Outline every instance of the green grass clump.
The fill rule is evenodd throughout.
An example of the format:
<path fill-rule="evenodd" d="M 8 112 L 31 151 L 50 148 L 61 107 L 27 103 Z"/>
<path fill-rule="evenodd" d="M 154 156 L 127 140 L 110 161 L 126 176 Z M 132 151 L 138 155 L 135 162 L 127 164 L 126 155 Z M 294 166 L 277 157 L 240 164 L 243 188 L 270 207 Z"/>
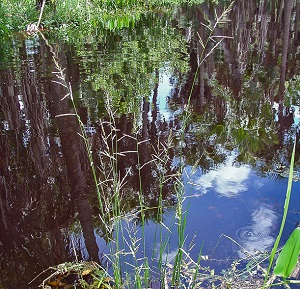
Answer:
<path fill-rule="evenodd" d="M 167 142 L 159 142 L 147 164 L 142 163 L 140 152 L 148 139 L 140 139 L 141 128 L 136 119 L 133 135 L 120 135 L 115 122 L 115 115 L 108 94 L 105 100 L 109 118 L 99 120 L 102 134 L 103 149 L 100 153 L 100 164 L 96 169 L 91 152 L 91 146 L 85 133 L 84 126 L 77 112 L 77 108 L 72 95 L 72 91 L 60 66 L 58 57 L 50 46 L 50 49 L 53 53 L 53 60 L 57 70 L 56 75 L 60 83 L 66 90 L 66 97 L 70 98 L 73 109 L 81 129 L 81 135 L 84 140 L 93 176 L 101 213 L 99 217 L 104 225 L 109 249 L 106 257 L 112 265 L 113 283 L 116 288 L 147 288 L 153 277 L 162 280 L 162 286 L 166 288 L 170 285 L 174 288 L 200 288 L 203 282 L 208 280 L 212 283 L 219 282 L 221 288 L 241 288 L 238 277 L 239 274 L 234 271 L 234 278 L 230 280 L 222 276 L 214 276 L 213 270 L 201 267 L 201 249 L 197 262 L 191 258 L 189 251 L 185 249 L 187 241 L 185 230 L 188 219 L 188 209 L 185 209 L 185 188 L 182 182 L 182 175 L 184 171 L 184 157 L 181 151 L 178 172 L 172 176 L 165 173 L 168 160 L 168 151 L 172 145 L 171 133 Z M 151 210 L 146 203 L 142 184 L 143 180 L 142 167 L 151 163 L 159 167 L 160 192 L 156 218 L 156 229 L 155 244 L 159 245 L 158 254 L 158 267 L 155 271 L 150 265 L 151 260 L 147 257 L 147 247 L 148 241 L 145 234 L 146 214 Z M 79 21 L 78 25 L 94 25 L 99 20 L 95 18 L 95 6 L 97 13 L 103 11 L 109 7 L 115 9 L 137 5 L 136 1 L 66 1 L 57 2 L 56 13 L 57 21 L 75 23 L 75 18 Z M 120 178 L 118 166 L 118 159 L 128 155 L 134 155 L 137 160 L 137 168 L 140 185 L 136 192 L 138 207 L 133 213 L 127 211 L 120 193 L 126 182 L 126 177 Z M 176 202 L 173 228 L 167 227 L 162 218 L 164 206 L 162 195 L 162 188 L 165 181 L 172 177 L 176 179 L 173 189 L 176 193 Z M 111 287 L 107 275 L 100 270 L 103 274 L 99 276 L 88 267 L 76 274 L 82 277 L 89 274 L 95 274 L 96 281 L 91 284 L 82 282 L 82 286 L 89 288 Z M 291 178 L 290 176 L 282 224 L 278 237 L 271 254 L 270 265 L 266 277 L 264 288 L 269 280 L 269 275 L 285 222 L 291 191 Z M 178 247 L 175 253 L 174 260 L 164 259 L 164 254 L 169 255 L 169 247 L 171 235 L 176 235 L 178 242 Z M 119 143 L 126 137 L 135 143 L 135 151 L 119 151 Z M 189 112 L 190 98 L 183 118 L 181 139 L 184 143 L 185 132 L 190 116 Z M 204 59 L 214 50 L 204 52 L 209 40 L 200 39 L 203 50 L 200 63 L 202 66 Z M 291 164 L 290 175 L 292 175 L 295 150 L 294 148 Z M 223 16 L 230 11 L 230 7 L 217 19 L 217 23 L 221 21 Z M 121 28 L 117 24 L 109 28 Z M 137 227 L 141 226 L 141 235 Z M 247 288 L 253 288 L 251 283 Z M 105 176 L 102 180 L 99 176 Z M 149 243 L 153 245 L 153 239 Z"/>

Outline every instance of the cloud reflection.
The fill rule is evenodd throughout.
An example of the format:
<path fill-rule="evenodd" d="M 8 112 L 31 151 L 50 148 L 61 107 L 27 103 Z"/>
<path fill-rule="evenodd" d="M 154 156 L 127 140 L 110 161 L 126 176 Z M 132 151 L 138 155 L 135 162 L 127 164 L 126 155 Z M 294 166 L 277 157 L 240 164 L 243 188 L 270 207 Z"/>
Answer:
<path fill-rule="evenodd" d="M 247 190 L 246 181 L 248 179 L 251 169 L 247 166 L 242 166 L 238 167 L 234 165 L 234 161 L 236 156 L 232 153 L 227 159 L 225 163 L 220 165 L 217 170 L 212 170 L 205 174 L 195 181 L 194 185 L 195 185 L 197 190 L 201 190 L 203 194 L 207 193 L 208 189 L 213 188 L 219 194 L 226 197 L 234 197 L 240 193 Z"/>
<path fill-rule="evenodd" d="M 274 244 L 275 238 L 272 234 L 274 226 L 277 222 L 277 217 L 275 213 L 270 206 L 262 205 L 252 213 L 252 225 L 243 227 L 239 229 L 236 233 L 238 240 L 239 244 L 249 253 L 254 253 L 257 251 L 264 251 L 268 249 Z M 239 250 L 238 253 L 240 258 L 245 258 L 245 250 Z"/>

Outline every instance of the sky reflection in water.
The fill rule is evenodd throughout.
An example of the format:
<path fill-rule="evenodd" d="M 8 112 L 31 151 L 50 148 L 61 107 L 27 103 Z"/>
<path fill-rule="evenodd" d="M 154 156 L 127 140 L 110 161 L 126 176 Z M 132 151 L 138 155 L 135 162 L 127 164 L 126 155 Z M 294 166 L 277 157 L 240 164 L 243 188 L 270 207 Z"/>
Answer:
<path fill-rule="evenodd" d="M 197 231 L 197 243 L 204 241 L 203 253 L 208 255 L 213 252 L 215 258 L 225 259 L 234 257 L 245 258 L 245 251 L 253 253 L 257 251 L 265 251 L 271 249 L 279 230 L 286 191 L 287 183 L 287 179 L 280 179 L 275 182 L 269 178 L 259 176 L 248 166 L 241 166 L 237 167 L 234 163 L 235 153 L 229 153 L 227 159 L 216 169 L 207 173 L 202 173 L 200 169 L 192 174 L 192 167 L 186 169 L 187 172 L 184 178 L 186 185 L 186 191 L 190 198 L 186 199 L 186 204 L 189 204 L 188 211 L 189 216 L 192 221 L 188 222 L 186 232 L 192 234 Z M 292 231 L 299 217 L 297 210 L 297 205 L 300 201 L 299 194 L 293 193 L 299 191 L 299 182 L 293 182 L 292 196 L 289 212 L 285 229 L 285 235 Z M 220 238 L 223 234 L 236 241 L 240 246 L 225 238 Z M 287 240 L 283 238 L 280 243 L 282 244 Z"/>
<path fill-rule="evenodd" d="M 234 197 L 240 193 L 247 191 L 247 185 L 246 183 L 249 177 L 251 170 L 249 166 L 245 165 L 238 166 L 234 164 L 237 154 L 233 152 L 228 155 L 228 156 L 225 162 L 216 169 L 212 170 L 196 179 L 194 183 L 196 190 L 197 190 L 204 194 L 207 193 L 210 188 L 214 188 L 216 192 L 222 196 L 229 198 Z"/>
<path fill-rule="evenodd" d="M 269 109 L 269 100 L 274 98 L 281 78 L 277 69 L 283 56 L 278 50 L 274 55 L 271 43 L 258 52 L 249 41 L 242 42 L 246 35 L 254 35 L 260 31 L 242 28 L 239 19 L 247 19 L 254 22 L 262 16 L 251 12 L 261 9 L 246 9 L 238 3 L 230 23 L 231 29 L 237 37 L 226 39 L 215 57 L 209 57 L 206 61 L 207 71 L 199 71 L 196 85 L 191 89 L 201 51 L 199 36 L 205 39 L 206 34 L 190 24 L 174 34 L 162 28 L 163 18 L 157 18 L 153 35 L 147 33 L 148 23 L 141 21 L 130 31 L 113 31 L 93 45 L 65 47 L 61 45 L 60 65 L 66 67 L 83 116 L 85 128 L 91 128 L 89 139 L 95 146 L 96 154 L 102 147 L 101 121 L 104 110 L 104 95 L 108 95 L 123 116 L 116 120 L 125 151 L 130 150 L 124 136 L 130 134 L 134 125 L 132 114 L 137 113 L 141 127 L 140 141 L 145 145 L 139 155 L 144 157 L 143 162 L 152 165 L 150 147 L 154 146 L 171 132 L 174 139 L 186 128 L 182 123 L 187 107 L 191 108 L 191 122 L 185 132 L 187 137 L 185 141 L 178 138 L 171 156 L 170 175 L 177 166 L 183 154 L 187 164 L 183 178 L 186 190 L 184 208 L 187 212 L 186 241 L 183 248 L 188 252 L 193 236 L 195 245 L 191 250 L 191 257 L 196 260 L 203 243 L 202 254 L 220 260 L 245 256 L 245 250 L 249 252 L 269 250 L 279 230 L 288 178 L 282 175 L 272 179 L 264 175 L 272 169 L 269 163 L 288 165 L 290 154 L 286 145 L 291 137 L 287 130 L 299 127 L 299 106 L 295 106 L 295 116 L 286 115 L 286 108 L 275 108 L 279 116 L 282 112 L 281 124 Z M 11 274 L 17 276 L 26 271 L 22 278 L 29 279 L 51 265 L 61 263 L 71 259 L 69 247 L 74 248 L 71 239 L 77 244 L 83 258 L 87 260 L 89 246 L 85 244 L 81 226 L 96 235 L 96 250 L 109 252 L 101 231 L 101 223 L 96 205 L 93 214 L 83 215 L 81 220 L 88 220 L 80 225 L 75 212 L 80 208 L 81 214 L 88 206 L 86 188 L 90 186 L 83 146 L 79 146 L 77 121 L 64 122 L 56 116 L 63 112 L 70 113 L 68 105 L 59 101 L 66 95 L 64 90 L 47 76 L 54 74 L 52 55 L 44 42 L 39 37 L 22 40 L 18 49 L 11 49 L 14 69 L 8 64 L 2 68 L 1 122 L 3 126 L 1 140 L 1 155 L 3 159 L 0 183 L 6 189 L 1 198 L 3 220 L 0 253 L 4 260 L 0 271 L 4 272 L 0 283 Z M 210 145 L 209 138 L 217 132 L 229 132 L 232 143 L 251 155 L 253 159 L 265 161 L 263 173 L 254 171 L 253 167 L 236 162 L 238 150 L 226 151 L 223 141 Z M 164 251 L 163 260 L 171 261 L 178 249 L 175 209 L 172 202 L 167 202 L 162 222 L 163 234 L 171 232 L 170 248 Z M 299 220 L 299 182 L 294 182 L 291 203 L 284 235 L 281 244 L 285 242 Z M 146 206 L 157 208 L 154 182 L 159 170 L 150 166 L 144 176 Z M 153 240 L 159 226 L 150 215 L 145 232 L 150 257 L 159 252 L 162 242 Z M 199 160 L 199 156 L 214 150 L 219 150 L 215 164 L 211 165 L 209 155 L 204 164 L 193 173 L 192 164 Z M 281 34 L 271 29 L 267 40 L 264 31 L 252 43 L 270 43 L 274 35 Z M 136 213 L 139 204 L 134 196 L 126 201 L 128 215 Z M 210 9 L 198 10 L 193 9 L 197 22 L 209 19 Z M 139 167 L 132 157 L 121 161 L 117 166 L 131 169 Z M 171 184 L 164 191 L 168 201 L 176 198 L 175 188 Z M 138 182 L 129 183 L 129 189 L 124 190 L 124 197 L 141 186 L 137 177 Z M 79 200 L 84 201 L 75 209 L 69 199 Z M 232 31 L 221 27 L 216 36 Z M 256 55 L 266 55 L 262 62 L 257 64 Z M 295 60 L 299 55 L 293 48 L 290 54 Z M 192 32 L 195 42 L 183 37 Z M 234 99 L 243 99 L 236 108 L 233 104 Z M 181 60 L 182 54 L 187 61 L 187 71 Z M 281 38 L 272 44 L 280 49 Z M 291 59 L 292 67 L 299 62 Z M 65 162 L 69 168 L 72 173 L 67 172 Z M 139 258 L 144 257 L 141 249 Z M 247 163 L 247 157 L 240 162 Z M 139 230 L 137 238 L 143 234 Z M 128 222 L 126 229 L 132 227 Z M 136 111 L 132 107 L 142 108 Z M 151 143 L 147 148 L 148 138 Z M 296 71 L 290 73 L 291 78 Z"/>
<path fill-rule="evenodd" d="M 237 240 L 242 247 L 238 252 L 239 257 L 242 258 L 246 257 L 245 251 L 247 252 L 254 253 L 258 250 L 261 251 L 265 251 L 269 249 L 273 244 L 275 240 L 275 235 L 271 232 L 273 232 L 275 227 L 278 223 L 278 217 L 273 210 L 272 206 L 268 205 L 262 204 L 258 209 L 254 210 L 251 216 L 252 218 L 252 225 L 243 227 L 237 230 L 236 234 Z"/>

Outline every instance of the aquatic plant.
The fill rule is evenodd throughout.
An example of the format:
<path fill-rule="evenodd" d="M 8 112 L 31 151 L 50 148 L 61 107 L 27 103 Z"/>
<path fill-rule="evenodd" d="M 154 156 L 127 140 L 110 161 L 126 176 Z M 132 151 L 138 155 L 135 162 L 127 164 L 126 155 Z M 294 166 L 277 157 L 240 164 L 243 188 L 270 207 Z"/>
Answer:
<path fill-rule="evenodd" d="M 106 179 L 100 179 L 91 154 L 91 146 L 85 133 L 84 126 L 78 114 L 71 87 L 67 82 L 62 68 L 59 64 L 59 57 L 53 53 L 53 60 L 58 71 L 56 74 L 60 84 L 66 88 L 67 92 L 65 97 L 71 99 L 74 111 L 80 125 L 83 138 L 87 149 L 96 187 L 101 213 L 99 217 L 106 226 L 106 234 L 109 243 L 110 251 L 106 256 L 112 264 L 115 285 L 119 288 L 133 282 L 138 289 L 147 286 L 151 279 L 151 271 L 146 253 L 146 240 L 144 232 L 145 224 L 145 215 L 150 209 L 145 204 L 142 184 L 143 180 L 142 167 L 150 163 L 154 163 L 161 168 L 160 182 L 161 186 L 167 178 L 172 177 L 165 172 L 167 152 L 173 144 L 171 136 L 167 143 L 159 142 L 159 146 L 148 163 L 142 163 L 141 158 L 141 152 L 142 146 L 148 139 L 139 140 L 139 132 L 141 128 L 136 120 L 135 133 L 134 137 L 126 135 L 119 136 L 115 120 L 115 113 L 110 102 L 110 94 L 105 97 L 109 120 L 101 119 L 100 125 L 105 149 L 100 152 L 101 165 L 99 169 Z M 163 253 L 168 250 L 168 236 L 159 235 L 157 242 L 163 244 L 159 250 L 159 270 L 162 274 L 162 278 L 165 288 L 170 284 L 179 288 L 188 282 L 188 288 L 196 288 L 201 285 L 202 279 L 198 279 L 202 269 L 200 265 L 201 252 L 197 261 L 193 261 L 184 247 L 186 243 L 185 229 L 188 215 L 188 211 L 183 208 L 184 199 L 184 187 L 181 180 L 184 169 L 183 155 L 181 152 L 179 170 L 175 176 L 176 180 L 174 187 L 177 199 L 176 212 L 174 221 L 176 221 L 175 228 L 166 228 L 172 235 L 177 231 L 178 245 L 174 264 L 163 264 Z M 137 168 L 140 184 L 136 194 L 139 204 L 139 209 L 135 212 L 126 212 L 123 207 L 121 194 L 126 178 L 121 178 L 118 169 L 118 158 L 134 153 L 138 160 Z M 137 147 L 134 151 L 119 151 L 120 140 L 126 138 L 131 139 Z M 185 136 L 185 132 L 189 119 L 189 102 L 184 112 L 183 127 L 180 137 L 183 143 Z M 158 226 L 165 228 L 162 218 L 163 206 L 162 195 L 160 193 L 157 218 Z M 213 280 L 213 272 L 209 271 L 204 280 Z M 138 234 L 138 219 L 141 220 L 142 236 Z M 200 38 L 201 45 L 205 48 L 205 42 Z M 204 53 L 199 65 L 203 64 Z M 133 268 L 132 272 L 128 270 L 128 266 Z M 142 250 L 142 258 L 138 253 Z M 67 115 L 58 117 L 69 117 Z M 125 269 L 125 279 L 123 274 Z M 130 255 L 130 261 L 127 260 Z"/>
<path fill-rule="evenodd" d="M 100 164 L 96 170 L 91 152 L 91 147 L 85 132 L 84 126 L 79 116 L 70 85 L 67 81 L 62 68 L 59 64 L 59 58 L 47 41 L 45 36 L 41 33 L 53 55 L 53 61 L 57 70 L 56 75 L 59 84 L 67 90 L 63 99 L 70 98 L 74 112 L 81 130 L 81 136 L 85 144 L 94 180 L 101 213 L 99 217 L 105 227 L 105 234 L 108 242 L 109 252 L 105 256 L 112 265 L 115 287 L 120 288 L 132 283 L 132 277 L 136 288 L 145 288 L 150 281 L 156 278 L 161 279 L 165 288 L 170 285 L 178 287 L 184 286 L 183 272 L 187 272 L 189 269 L 185 260 L 191 258 L 185 249 L 187 239 L 185 231 L 188 215 L 188 207 L 184 209 L 185 195 L 185 190 L 182 178 L 184 170 L 183 152 L 180 153 L 180 159 L 177 172 L 170 176 L 167 167 L 169 160 L 168 151 L 172 145 L 172 136 L 168 137 L 167 142 L 158 140 L 158 144 L 148 161 L 141 160 L 141 152 L 149 140 L 140 137 L 141 127 L 137 119 L 135 121 L 134 136 L 123 135 L 119 136 L 115 120 L 115 115 L 110 102 L 110 95 L 106 96 L 105 108 L 108 113 L 108 119 L 99 121 L 102 134 L 102 149 L 99 154 Z M 158 167 L 160 186 L 158 210 L 156 216 L 158 237 L 155 242 L 160 244 L 158 266 L 159 271 L 153 277 L 146 252 L 147 242 L 144 229 L 146 222 L 145 216 L 150 208 L 145 203 L 142 168 L 150 164 L 154 164 Z M 127 155 L 134 155 L 137 159 L 137 174 L 140 182 L 136 194 L 139 204 L 137 212 L 126 212 L 123 206 L 121 192 L 128 176 L 120 177 L 118 165 L 119 160 Z M 174 189 L 176 197 L 176 203 L 173 228 L 168 228 L 162 221 L 163 207 L 162 187 L 166 180 L 174 177 Z M 178 247 L 175 253 L 174 264 L 170 263 L 170 258 L 164 259 L 163 254 L 168 255 L 169 237 L 177 232 Z M 198 274 L 202 269 L 200 265 L 201 253 L 199 253 L 198 261 L 193 262 L 193 273 L 189 280 L 191 288 L 199 285 L 202 279 L 198 279 Z M 207 40 L 200 39 L 203 50 L 199 64 L 199 68 L 203 63 L 204 59 L 221 43 L 222 38 L 205 54 L 205 49 L 212 36 L 212 31 Z M 137 146 L 134 151 L 119 151 L 120 141 L 127 138 Z M 189 120 L 190 101 L 184 113 L 180 138 L 184 143 L 185 129 Z M 216 24 L 209 29 L 213 30 L 229 11 L 230 6 L 217 20 Z M 140 219 L 141 236 L 139 236 L 137 228 L 137 219 Z M 167 276 L 169 271 L 166 266 L 172 267 L 172 275 L 170 280 Z M 167 233 L 162 235 L 162 229 L 167 228 Z M 67 117 L 72 116 L 67 114 L 56 117 Z M 103 175 L 103 180 L 98 174 Z"/>
<path fill-rule="evenodd" d="M 275 268 L 274 269 L 274 274 L 278 276 L 280 276 L 286 279 L 286 278 L 290 277 L 291 274 L 295 268 L 298 260 L 298 257 L 300 253 L 300 228 L 297 226 L 291 234 L 280 253 L 277 259 Z"/>
<path fill-rule="evenodd" d="M 110 289 L 114 288 L 113 279 L 98 263 L 94 262 L 80 262 L 68 262 L 57 265 L 49 268 L 45 271 L 41 272 L 36 278 L 42 275 L 48 275 L 43 281 L 40 287 L 44 289 L 49 288 L 70 288 L 70 284 L 74 284 L 71 286 L 79 287 L 83 289 L 103 288 Z M 48 271 L 52 271 L 49 275 Z"/>
<path fill-rule="evenodd" d="M 282 276 L 284 279 L 282 283 L 285 284 L 289 283 L 293 283 L 293 281 L 286 280 L 290 275 L 294 269 L 297 263 L 300 252 L 300 232 L 298 226 L 292 233 L 286 243 L 283 247 L 277 259 L 276 264 L 274 268 L 274 274 L 278 276 Z M 281 239 L 287 216 L 291 195 L 294 167 L 294 162 L 297 139 L 295 139 L 294 142 L 290 165 L 288 183 L 287 189 L 284 206 L 284 210 L 282 219 L 280 229 L 273 247 L 270 255 L 270 259 L 268 268 L 266 273 L 265 280 L 263 288 L 265 288 L 270 281 L 269 279 L 269 275 L 272 268 L 274 259 L 278 250 L 279 243 Z"/>
<path fill-rule="evenodd" d="M 205 26 L 209 31 L 208 37 L 204 40 L 200 34 L 198 34 L 199 40 L 200 45 L 202 48 L 199 60 L 193 80 L 188 99 L 186 107 L 183 114 L 182 127 L 180 135 L 180 142 L 184 143 L 186 128 L 188 125 L 191 114 L 190 113 L 191 98 L 198 76 L 199 71 L 203 64 L 205 60 L 220 44 L 227 36 L 220 36 L 219 40 L 207 51 L 208 45 L 213 39 L 213 34 L 217 26 L 223 21 L 226 16 L 231 10 L 233 3 L 232 1 L 229 6 L 225 8 L 223 12 L 218 16 L 217 14 L 216 18 L 215 23 L 206 25 L 200 24 Z M 178 250 L 175 259 L 172 278 L 172 285 L 181 287 L 182 283 L 181 274 L 182 268 L 181 268 L 183 257 L 184 247 L 186 239 L 185 233 L 185 229 L 187 220 L 188 212 L 188 205 L 186 211 L 183 210 L 183 206 L 185 191 L 184 185 L 179 178 L 175 186 L 176 195 L 178 200 L 178 203 L 176 209 L 177 229 L 178 243 Z M 184 172 L 184 157 L 182 149 L 182 146 L 180 146 L 178 175 L 179 174 L 180 178 Z M 195 263 L 200 267 L 200 258 L 198 258 L 199 263 Z M 202 255 L 199 253 L 199 257 Z"/>

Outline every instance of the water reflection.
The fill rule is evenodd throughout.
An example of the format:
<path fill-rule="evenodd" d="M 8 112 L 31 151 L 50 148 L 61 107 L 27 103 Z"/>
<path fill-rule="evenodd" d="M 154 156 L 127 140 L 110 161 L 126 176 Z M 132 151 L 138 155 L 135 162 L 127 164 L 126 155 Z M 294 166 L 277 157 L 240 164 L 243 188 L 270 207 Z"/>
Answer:
<path fill-rule="evenodd" d="M 218 168 L 211 170 L 207 173 L 204 174 L 199 178 L 195 180 L 194 185 L 196 186 L 197 190 L 204 194 L 212 189 L 222 196 L 230 198 L 231 197 L 237 197 L 241 193 L 247 191 L 247 182 L 251 169 L 248 165 L 237 165 L 236 160 L 237 154 L 233 152 L 229 154 L 224 163 L 218 166 Z"/>
<path fill-rule="evenodd" d="M 243 227 L 237 230 L 236 234 L 238 243 L 244 248 L 238 250 L 238 254 L 240 258 L 244 258 L 258 251 L 264 252 L 270 249 L 273 244 L 275 240 L 274 229 L 278 222 L 278 216 L 275 212 L 271 206 L 262 204 L 258 209 L 254 210 L 251 217 L 252 221 L 252 225 Z"/>
<path fill-rule="evenodd" d="M 14 277 L 9 279 L 8 288 L 18 287 L 22 283 L 26 284 L 44 268 L 73 259 L 73 255 L 76 250 L 80 259 L 80 248 L 70 249 L 72 245 L 68 227 L 74 215 L 74 206 L 78 214 L 89 258 L 100 262 L 94 232 L 92 212 L 87 198 L 86 179 L 87 172 L 84 168 L 84 163 L 86 151 L 78 134 L 79 130 L 77 119 L 73 116 L 67 100 L 61 101 L 66 93 L 64 87 L 48 77 L 41 85 L 37 78 L 37 70 L 31 70 L 32 65 L 25 61 L 20 88 L 23 97 L 13 93 L 10 98 L 5 98 L 10 104 L 8 111 L 12 111 L 21 117 L 15 119 L 16 125 L 15 131 L 10 125 L 1 138 L 2 157 L 1 175 L 1 210 L 4 228 L 0 229 L 4 232 L 1 236 L 2 257 L 4 261 L 1 265 L 1 274 Z M 44 57 L 41 61 L 45 75 L 54 70 L 50 53 L 45 46 L 40 47 L 50 58 Z M 54 121 L 58 129 L 58 135 L 49 132 L 50 121 Z M 65 119 L 52 117 L 60 114 L 69 114 Z M 20 268 L 26 268 L 26 274 L 20 274 Z M 36 286 L 40 280 L 36 280 L 31 286 Z M 13 161 L 16 151 L 18 157 Z"/>
<path fill-rule="evenodd" d="M 174 207 L 177 201 L 174 187 L 178 165 L 198 168 L 193 184 L 199 199 L 190 198 L 189 216 L 197 222 L 197 246 L 205 239 L 204 250 L 211 252 L 221 234 L 235 235 L 248 252 L 268 249 L 274 240 L 272 235 L 276 228 L 278 209 L 263 204 L 251 214 L 247 211 L 253 202 L 261 203 L 261 199 L 282 204 L 283 197 L 270 195 L 270 189 L 285 191 L 285 178 L 268 181 L 265 177 L 278 163 L 288 165 L 291 150 L 289 145 L 299 127 L 298 107 L 292 112 L 284 106 L 282 84 L 298 73 L 299 54 L 297 33 L 292 34 L 294 47 L 287 48 L 286 27 L 274 5 L 270 12 L 267 7 L 251 1 L 237 1 L 227 15 L 226 21 L 216 27 L 213 37 L 228 36 L 201 65 L 202 54 L 212 48 L 214 41 L 208 38 L 211 31 L 200 24 L 207 19 L 214 25 L 216 12 L 220 15 L 220 9 L 206 3 L 191 9 L 179 7 L 174 13 L 174 19 L 169 15 L 146 15 L 128 29 L 98 31 L 101 36 L 90 43 L 62 44 L 51 38 L 58 48 L 57 53 L 61 65 L 65 68 L 66 78 L 72 87 L 79 114 L 88 134 L 87 140 L 92 148 L 92 155 L 103 196 L 108 200 L 105 215 L 99 207 L 86 150 L 76 118 L 67 98 L 65 88 L 54 82 L 52 54 L 42 38 L 19 40 L 18 45 L 11 43 L 6 63 L 1 63 L 0 80 L 0 121 L 1 125 L 0 154 L 1 221 L 0 228 L 1 283 L 8 288 L 21 287 L 41 271 L 52 265 L 74 259 L 71 239 L 75 238 L 75 250 L 79 258 L 99 259 L 99 253 L 114 234 L 104 227 L 103 222 L 112 223 L 113 199 L 117 191 L 123 214 L 140 211 L 139 193 L 142 192 L 145 215 L 135 214 L 135 223 L 163 221 L 174 225 Z M 187 222 L 186 232 L 193 236 L 196 222 Z M 234 254 L 228 245 L 220 254 L 220 258 Z M 115 173 L 122 181 L 122 186 L 116 187 L 112 180 Z M 114 113 L 113 117 L 104 110 L 108 101 Z M 199 40 L 199 36 L 204 40 L 208 39 L 208 46 L 204 49 Z M 177 239 L 170 250 L 169 259 L 176 250 Z M 275 113 L 272 109 L 274 98 L 278 100 Z M 294 62 L 277 61 L 290 56 Z M 147 239 L 153 244 L 153 235 Z"/>

